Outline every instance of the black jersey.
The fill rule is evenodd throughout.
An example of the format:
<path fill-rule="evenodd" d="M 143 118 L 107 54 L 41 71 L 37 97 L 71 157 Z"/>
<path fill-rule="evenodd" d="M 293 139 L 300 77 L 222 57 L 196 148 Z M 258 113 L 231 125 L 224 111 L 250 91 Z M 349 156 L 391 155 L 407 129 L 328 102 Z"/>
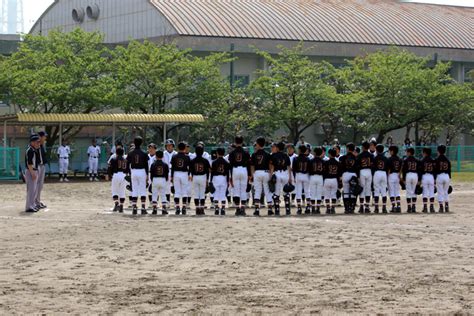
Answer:
<path fill-rule="evenodd" d="M 214 176 L 224 176 L 228 179 L 229 179 L 230 171 L 230 164 L 222 157 L 218 157 L 217 159 L 213 161 L 211 169 L 211 181 Z"/>
<path fill-rule="evenodd" d="M 420 164 L 419 160 L 412 156 L 406 157 L 403 163 L 402 170 L 403 178 L 406 179 L 407 172 L 408 173 L 417 173 L 419 176 L 420 172 Z"/>
<path fill-rule="evenodd" d="M 432 158 L 430 157 L 426 157 L 421 160 L 421 173 L 424 174 L 431 174 L 435 176 L 437 173 L 436 167 L 437 167 L 436 161 Z"/>
<path fill-rule="evenodd" d="M 165 178 L 167 182 L 168 181 L 169 171 L 169 167 L 167 163 L 162 160 L 155 160 L 152 164 L 150 168 L 150 176 L 152 180 L 155 178 Z"/>
<path fill-rule="evenodd" d="M 267 171 L 269 170 L 270 158 L 270 154 L 265 151 L 266 150 L 260 149 L 259 149 L 252 154 L 251 159 L 251 164 L 255 169 L 255 171 L 260 170 Z"/>
<path fill-rule="evenodd" d="M 286 171 L 291 164 L 289 156 L 286 153 L 278 152 L 271 155 L 270 160 L 271 165 L 273 165 L 274 169 L 274 171 Z"/>
<path fill-rule="evenodd" d="M 365 169 L 371 169 L 373 168 L 374 156 L 370 153 L 366 151 L 364 151 L 358 155 L 356 162 L 357 170 L 359 171 Z"/>
<path fill-rule="evenodd" d="M 448 174 L 451 179 L 451 163 L 448 158 L 444 155 L 440 155 L 436 160 L 436 167 L 439 174 L 446 173 Z"/>
<path fill-rule="evenodd" d="M 309 174 L 312 175 L 323 175 L 324 171 L 324 161 L 319 157 L 315 157 L 309 161 Z"/>
<path fill-rule="evenodd" d="M 400 157 L 396 156 L 390 156 L 392 157 L 388 158 L 389 168 L 389 173 L 400 173 L 402 169 L 403 163 L 403 161 Z"/>
<path fill-rule="evenodd" d="M 337 179 L 341 176 L 342 172 L 341 164 L 334 158 L 330 158 L 330 159 L 324 162 L 324 174 L 323 172 L 324 179 Z"/>
<path fill-rule="evenodd" d="M 184 172 L 189 173 L 190 169 L 190 160 L 189 156 L 181 152 L 178 153 L 172 157 L 171 162 L 171 174 L 172 178 L 174 176 L 174 172 Z"/>
<path fill-rule="evenodd" d="M 356 159 L 355 155 L 349 152 L 345 155 L 340 157 L 339 161 L 341 165 L 342 171 L 342 172 L 357 173 Z"/>
<path fill-rule="evenodd" d="M 195 175 L 204 175 L 209 176 L 210 166 L 210 165 L 209 161 L 205 158 L 197 156 L 197 157 L 192 160 L 191 159 L 190 170 L 190 174 L 194 176 Z"/>
<path fill-rule="evenodd" d="M 294 175 L 297 173 L 308 174 L 309 172 L 309 164 L 310 160 L 307 156 L 303 154 L 304 155 L 299 155 L 299 156 L 293 159 L 292 168 L 293 173 Z"/>
<path fill-rule="evenodd" d="M 38 158 L 37 160 L 38 151 L 32 147 L 30 146 L 29 145 L 25 153 L 25 167 L 28 168 L 28 165 L 32 165 L 34 170 L 37 170 L 38 166 Z"/>
<path fill-rule="evenodd" d="M 148 173 L 148 162 L 149 158 L 148 154 L 144 152 L 140 149 L 139 148 L 135 148 L 135 149 L 128 153 L 127 158 L 129 165 L 128 164 L 129 169 L 145 169 L 146 173 Z"/>
<path fill-rule="evenodd" d="M 389 162 L 387 157 L 384 156 L 386 155 L 380 154 L 379 154 L 374 158 L 373 169 L 374 172 L 379 171 L 383 171 L 387 173 L 388 173 L 389 167 Z"/>
<path fill-rule="evenodd" d="M 235 168 L 236 167 L 243 167 L 247 168 L 249 167 L 250 157 L 249 153 L 248 153 L 241 147 L 236 147 L 229 155 L 229 162 L 231 166 L 231 167 Z"/>
<path fill-rule="evenodd" d="M 39 165 L 43 165 L 47 164 L 47 156 L 46 152 L 45 147 L 44 145 L 40 145 L 40 146 L 37 150 L 37 156 L 36 154 L 37 164 Z"/>
<path fill-rule="evenodd" d="M 109 177 L 110 176 L 119 172 L 122 172 L 126 174 L 129 173 L 128 163 L 126 159 L 122 156 L 116 156 L 111 159 L 110 160 L 108 170 Z"/>

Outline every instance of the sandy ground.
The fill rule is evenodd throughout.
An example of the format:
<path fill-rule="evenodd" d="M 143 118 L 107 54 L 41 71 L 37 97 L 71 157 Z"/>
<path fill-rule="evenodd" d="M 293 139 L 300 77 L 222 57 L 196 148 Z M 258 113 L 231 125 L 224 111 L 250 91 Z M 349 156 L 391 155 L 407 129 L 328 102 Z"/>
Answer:
<path fill-rule="evenodd" d="M 25 185 L 0 183 L 0 314 L 105 314 L 157 313 L 226 314 L 247 313 L 268 314 L 333 313 L 386 314 L 406 313 L 427 314 L 474 314 L 474 183 L 455 184 L 451 214 L 431 214 L 373 215 L 265 218 L 205 217 L 137 217 L 116 214 L 108 215 L 103 211 L 110 206 L 109 183 L 51 183 L 46 185 L 44 195 L 49 211 L 27 216 L 23 211 Z"/>

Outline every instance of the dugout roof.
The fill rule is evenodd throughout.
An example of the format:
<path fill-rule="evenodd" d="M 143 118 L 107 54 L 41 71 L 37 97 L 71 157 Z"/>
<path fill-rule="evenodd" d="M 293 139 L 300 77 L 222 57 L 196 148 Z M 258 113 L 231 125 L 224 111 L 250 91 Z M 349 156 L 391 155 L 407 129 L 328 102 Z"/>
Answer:
<path fill-rule="evenodd" d="M 204 117 L 200 114 L 128 114 L 96 113 L 80 114 L 28 113 L 16 113 L 18 114 L 0 116 L 0 122 L 6 122 L 10 125 L 48 125 L 52 126 L 61 124 L 66 125 L 92 126 L 109 125 L 125 126 L 128 125 L 153 125 L 171 123 L 200 123 L 204 121 Z"/>

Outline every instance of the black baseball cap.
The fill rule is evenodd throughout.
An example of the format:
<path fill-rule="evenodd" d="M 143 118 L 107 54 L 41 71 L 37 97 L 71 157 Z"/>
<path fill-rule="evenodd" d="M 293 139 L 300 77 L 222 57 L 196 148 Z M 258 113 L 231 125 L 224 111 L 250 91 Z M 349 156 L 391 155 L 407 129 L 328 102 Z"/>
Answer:
<path fill-rule="evenodd" d="M 30 142 L 35 141 L 41 140 L 40 139 L 40 138 L 39 134 L 34 134 L 30 135 Z"/>
<path fill-rule="evenodd" d="M 40 133 L 39 131 L 37 135 L 40 137 L 47 136 L 49 135 L 44 131 L 40 131 Z"/>

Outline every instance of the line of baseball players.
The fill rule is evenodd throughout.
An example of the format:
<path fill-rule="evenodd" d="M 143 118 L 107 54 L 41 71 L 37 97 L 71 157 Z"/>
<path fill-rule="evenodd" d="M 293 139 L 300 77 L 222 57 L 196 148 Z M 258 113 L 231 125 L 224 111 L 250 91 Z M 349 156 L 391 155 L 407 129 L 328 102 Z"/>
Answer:
<path fill-rule="evenodd" d="M 92 143 L 87 149 L 88 163 L 88 175 L 90 181 L 99 181 L 98 171 L 99 165 L 99 161 L 101 154 L 101 147 L 97 145 L 96 140 L 93 138 Z M 67 176 L 69 167 L 69 160 L 71 153 L 71 149 L 66 140 L 58 147 L 57 151 L 59 170 L 59 182 L 70 182 Z"/>
<path fill-rule="evenodd" d="M 176 215 L 186 215 L 193 194 L 197 215 L 204 215 L 206 197 L 209 192 L 216 215 L 225 215 L 226 204 L 231 196 L 238 216 L 245 216 L 253 185 L 254 216 L 260 216 L 260 209 L 266 201 L 269 215 L 280 215 L 280 204 L 283 197 L 286 215 L 291 215 L 291 198 L 295 196 L 298 214 L 321 214 L 321 208 L 326 207 L 326 214 L 334 214 L 338 199 L 338 192 L 341 188 L 345 213 L 354 213 L 359 198 L 359 213 L 371 213 L 370 204 L 372 195 L 375 203 L 374 213 L 388 213 L 387 205 L 389 197 L 393 214 L 401 211 L 400 189 L 405 187 L 409 214 L 416 212 L 417 195 L 422 191 L 423 201 L 423 212 L 434 212 L 435 188 L 438 192 L 439 212 L 448 212 L 451 171 L 451 164 L 445 155 L 446 146 L 438 146 L 438 158 L 432 160 L 430 147 L 423 149 L 423 160 L 417 160 L 414 156 L 414 148 L 407 148 L 405 159 L 398 157 L 398 146 L 391 146 L 389 150 L 390 158 L 384 155 L 384 146 L 363 142 L 361 153 L 352 142 L 346 145 L 347 154 L 340 156 L 340 148 L 329 149 L 327 157 L 323 147 L 315 147 L 312 153 L 310 146 L 302 145 L 297 148 L 298 154 L 294 153 L 294 147 L 280 142 L 271 144 L 271 154 L 265 151 L 266 138 L 260 137 L 254 142 L 255 152 L 251 155 L 243 148 L 244 140 L 238 135 L 227 156 L 224 148 L 218 148 L 213 156 L 205 152 L 203 142 L 198 143 L 193 154 L 189 152 L 190 146 L 181 141 L 177 146 L 176 152 L 174 140 L 166 140 L 165 151 L 158 150 L 155 144 L 148 145 L 148 154 L 141 149 L 142 139 L 137 136 L 130 151 L 125 155 L 123 148 L 119 143 L 110 159 L 108 173 L 112 180 L 112 194 L 114 202 L 114 211 L 123 212 L 128 182 L 130 182 L 132 213 L 138 214 L 138 199 L 141 205 L 141 214 L 147 214 L 146 201 L 149 194 L 154 215 L 158 213 L 158 201 L 162 207 L 162 214 L 168 214 L 172 193 Z"/>

